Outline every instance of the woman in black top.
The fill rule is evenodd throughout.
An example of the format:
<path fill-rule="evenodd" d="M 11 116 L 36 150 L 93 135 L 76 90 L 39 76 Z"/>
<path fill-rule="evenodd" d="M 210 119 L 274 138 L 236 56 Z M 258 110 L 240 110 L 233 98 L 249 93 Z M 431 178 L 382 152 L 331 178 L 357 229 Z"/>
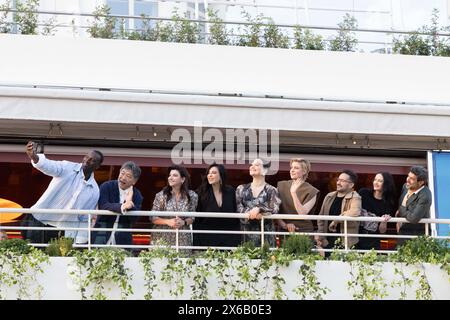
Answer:
<path fill-rule="evenodd" d="M 397 208 L 397 202 L 395 186 L 393 178 L 391 174 L 387 172 L 383 172 L 381 173 L 377 173 L 373 181 L 373 189 L 366 188 L 362 188 L 359 192 L 362 199 L 362 208 L 379 217 L 382 217 L 387 215 L 394 216 Z M 380 250 L 380 238 L 359 237 L 358 249 L 369 250 L 371 249 Z M 387 222 L 380 222 L 376 231 L 367 230 L 364 226 L 364 222 L 360 224 L 359 234 L 378 234 L 386 232 Z"/>
<path fill-rule="evenodd" d="M 237 213 L 235 190 L 233 187 L 226 185 L 226 173 L 223 165 L 214 163 L 208 167 L 206 174 L 197 192 L 199 196 L 197 211 L 202 212 L 224 212 Z M 199 246 L 205 246 L 234 247 L 240 244 L 240 234 L 218 234 L 194 233 L 194 245 Z M 216 230 L 239 231 L 240 227 L 239 219 L 227 218 L 197 217 L 193 226 L 195 230 Z"/>

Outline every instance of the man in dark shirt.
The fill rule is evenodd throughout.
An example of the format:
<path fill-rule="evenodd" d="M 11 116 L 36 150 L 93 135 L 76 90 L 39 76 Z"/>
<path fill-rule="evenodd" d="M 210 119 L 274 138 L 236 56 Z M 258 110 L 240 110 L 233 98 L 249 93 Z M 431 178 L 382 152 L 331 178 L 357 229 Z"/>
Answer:
<path fill-rule="evenodd" d="M 324 199 L 319 215 L 348 216 L 356 217 L 360 215 L 361 209 L 361 198 L 357 192 L 352 190 L 354 187 L 357 180 L 357 175 L 352 171 L 348 170 L 344 170 L 339 176 L 336 182 L 336 191 L 328 193 Z M 340 233 L 343 228 L 343 222 L 337 221 L 332 221 L 330 224 L 328 220 L 318 220 L 318 232 L 323 233 Z M 315 240 L 319 248 L 332 248 L 337 237 L 328 237 L 316 235 Z M 358 234 L 359 222 L 347 222 L 347 233 Z M 358 242 L 358 237 L 348 237 L 348 247 L 351 248 Z M 342 242 L 344 245 L 344 238 L 342 237 Z"/>

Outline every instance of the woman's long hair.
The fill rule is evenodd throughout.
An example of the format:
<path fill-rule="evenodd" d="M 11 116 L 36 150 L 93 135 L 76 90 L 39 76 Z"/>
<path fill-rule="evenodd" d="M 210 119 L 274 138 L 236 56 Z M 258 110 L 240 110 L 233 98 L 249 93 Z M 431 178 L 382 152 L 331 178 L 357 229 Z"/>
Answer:
<path fill-rule="evenodd" d="M 178 171 L 181 177 L 186 179 L 185 180 L 182 185 L 181 184 L 180 190 L 182 197 L 185 196 L 188 200 L 188 204 L 190 201 L 189 189 L 190 185 L 190 177 L 189 173 L 186 168 L 177 165 L 173 165 L 168 168 L 168 176 L 172 170 L 174 170 Z M 165 197 L 168 202 L 171 199 L 172 195 L 172 188 L 168 183 L 165 188 L 164 186 L 163 193 Z"/>
<path fill-rule="evenodd" d="M 397 194 L 395 185 L 393 177 L 389 172 L 380 172 L 376 174 L 381 174 L 383 177 L 383 190 L 382 197 L 384 201 L 394 208 L 396 207 L 397 199 Z"/>
<path fill-rule="evenodd" d="M 197 193 L 202 203 L 206 203 L 208 200 L 212 187 L 209 183 L 207 177 L 211 168 L 216 167 L 219 173 L 221 181 L 220 189 L 223 195 L 225 190 L 226 184 L 226 172 L 224 166 L 221 164 L 212 163 L 207 169 L 205 174 L 202 178 L 202 181 L 200 186 L 197 191 Z"/>

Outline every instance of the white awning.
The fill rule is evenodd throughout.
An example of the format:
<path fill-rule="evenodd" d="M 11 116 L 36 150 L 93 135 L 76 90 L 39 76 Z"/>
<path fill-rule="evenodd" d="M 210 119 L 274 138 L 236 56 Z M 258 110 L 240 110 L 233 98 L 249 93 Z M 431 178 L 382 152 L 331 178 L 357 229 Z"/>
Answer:
<path fill-rule="evenodd" d="M 0 53 L 0 136 L 31 136 L 110 139 L 125 140 L 144 137 L 138 133 L 154 130 L 170 130 L 179 127 L 232 128 L 280 130 L 281 143 L 317 145 L 339 144 L 339 139 L 352 137 L 371 139 L 371 147 L 380 147 L 399 148 L 410 143 L 423 150 L 439 147 L 439 141 L 450 142 L 450 92 L 447 79 L 450 69 L 449 58 L 254 48 L 94 39 L 79 39 L 34 36 L 0 35 L 0 48 L 8 48 Z M 237 96 L 223 96 L 218 94 L 237 94 Z"/>

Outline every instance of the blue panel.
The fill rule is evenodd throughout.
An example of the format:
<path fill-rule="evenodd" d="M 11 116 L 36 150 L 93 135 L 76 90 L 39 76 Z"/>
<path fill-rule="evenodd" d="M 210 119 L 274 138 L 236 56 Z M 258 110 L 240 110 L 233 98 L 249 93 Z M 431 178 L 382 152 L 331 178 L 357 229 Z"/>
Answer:
<path fill-rule="evenodd" d="M 450 152 L 433 152 L 434 185 L 434 197 L 436 212 L 436 218 L 441 218 L 450 219 Z M 445 236 L 450 235 L 450 229 L 449 225 L 440 224 L 442 225 L 437 225 L 437 231 L 439 236 Z"/>

